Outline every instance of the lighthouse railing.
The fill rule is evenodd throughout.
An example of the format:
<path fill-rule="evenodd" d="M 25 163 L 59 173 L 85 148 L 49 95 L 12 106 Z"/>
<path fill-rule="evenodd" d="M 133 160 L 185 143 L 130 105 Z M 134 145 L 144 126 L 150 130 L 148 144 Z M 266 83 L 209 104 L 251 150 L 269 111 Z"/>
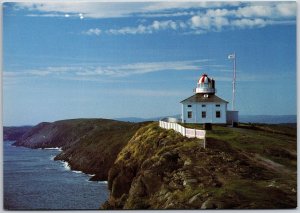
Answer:
<path fill-rule="evenodd" d="M 179 124 L 174 122 L 168 122 L 169 119 L 164 119 L 159 121 L 159 125 L 161 128 L 168 129 L 172 129 L 177 132 L 186 137 L 191 138 L 195 138 L 204 139 L 204 142 L 203 145 L 205 149 L 206 143 L 206 131 L 204 130 L 200 130 L 196 129 L 186 128 Z"/>

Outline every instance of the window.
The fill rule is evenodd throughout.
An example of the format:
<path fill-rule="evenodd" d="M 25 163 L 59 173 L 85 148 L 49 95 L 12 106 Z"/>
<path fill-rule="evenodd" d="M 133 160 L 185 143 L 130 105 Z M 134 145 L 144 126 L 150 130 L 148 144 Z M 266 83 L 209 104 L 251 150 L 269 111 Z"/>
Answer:
<path fill-rule="evenodd" d="M 220 107 L 220 104 L 216 104 L 216 107 Z"/>
<path fill-rule="evenodd" d="M 202 111 L 202 118 L 206 118 L 206 111 Z"/>
<path fill-rule="evenodd" d="M 202 107 L 206 107 L 205 103 L 204 105 L 203 103 Z"/>
<path fill-rule="evenodd" d="M 192 118 L 192 111 L 188 111 L 188 118 Z"/>
<path fill-rule="evenodd" d="M 220 111 L 216 111 L 216 118 L 220 118 L 221 116 L 221 112 Z"/>
<path fill-rule="evenodd" d="M 192 105 L 188 105 L 188 107 L 192 107 Z"/>

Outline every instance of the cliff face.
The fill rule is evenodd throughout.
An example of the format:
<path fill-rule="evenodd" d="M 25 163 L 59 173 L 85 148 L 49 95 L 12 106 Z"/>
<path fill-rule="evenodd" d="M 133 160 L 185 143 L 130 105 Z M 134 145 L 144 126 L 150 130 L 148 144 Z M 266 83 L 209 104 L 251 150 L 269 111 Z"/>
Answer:
<path fill-rule="evenodd" d="M 140 124 L 103 119 L 75 119 L 73 120 L 66 120 L 49 123 L 42 123 L 34 127 L 28 132 L 23 135 L 14 145 L 32 148 L 62 147 L 62 151 L 59 155 L 55 157 L 55 160 L 62 160 L 68 162 L 70 165 L 71 169 L 78 170 L 91 174 L 97 174 L 91 179 L 96 180 L 107 180 L 108 171 L 115 160 L 117 155 L 133 135 L 143 124 Z"/>
<path fill-rule="evenodd" d="M 220 129 L 209 132 L 207 148 L 203 149 L 197 139 L 188 139 L 171 130 L 165 130 L 158 127 L 157 123 L 153 123 L 138 130 L 129 142 L 121 151 L 109 172 L 108 182 L 111 193 L 109 199 L 101 208 L 108 209 L 181 209 L 218 208 L 222 209 L 231 208 L 295 208 L 297 203 L 296 190 L 296 174 L 293 165 L 295 159 L 291 153 L 282 157 L 292 162 L 289 169 L 285 166 L 274 162 L 259 155 L 247 150 L 252 145 L 244 146 L 247 140 L 251 142 L 251 136 L 255 144 L 263 153 L 268 147 L 259 143 L 266 140 L 273 134 L 244 129 L 234 130 Z M 280 135 L 273 135 L 274 139 L 280 136 L 283 141 L 288 138 L 290 142 L 288 146 L 294 147 L 295 137 Z M 244 145 L 239 147 L 235 144 L 235 139 Z M 274 148 L 282 150 L 278 141 Z M 228 139 L 233 140 L 233 145 L 227 142 Z M 222 135 L 224 140 L 217 138 Z M 275 155 L 270 153 L 265 156 Z"/>
<path fill-rule="evenodd" d="M 188 139 L 173 131 L 159 128 L 157 122 L 139 123 L 132 123 L 101 119 L 76 119 L 39 124 L 28 131 L 13 145 L 24 146 L 32 148 L 61 147 L 63 151 L 54 159 L 67 161 L 73 169 L 96 175 L 93 180 L 108 180 L 110 195 L 108 201 L 101 208 L 106 209 L 181 209 L 218 208 L 222 209 L 233 208 L 247 209 L 282 208 L 295 208 L 297 204 L 296 188 L 297 148 L 296 128 L 291 126 L 269 125 L 242 125 L 238 128 L 233 128 L 214 126 L 212 131 L 207 131 L 207 149 L 202 148 L 199 139 Z"/>
<path fill-rule="evenodd" d="M 8 140 L 9 141 L 13 141 L 17 140 L 28 131 L 33 127 L 31 126 L 22 126 L 20 127 L 3 127 L 3 139 L 4 141 Z"/>

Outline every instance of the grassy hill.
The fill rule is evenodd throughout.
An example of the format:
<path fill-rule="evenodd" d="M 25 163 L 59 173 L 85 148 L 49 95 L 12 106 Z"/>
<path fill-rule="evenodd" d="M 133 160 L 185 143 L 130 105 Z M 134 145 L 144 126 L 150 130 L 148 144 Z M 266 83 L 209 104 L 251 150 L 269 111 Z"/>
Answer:
<path fill-rule="evenodd" d="M 159 127 L 157 122 L 135 123 L 125 122 L 103 119 L 74 119 L 40 124 L 27 131 L 14 145 L 33 148 L 62 147 L 62 151 L 55 159 L 69 162 L 72 169 L 84 171 L 85 173 L 96 174 L 93 180 L 108 180 L 110 195 L 108 201 L 101 208 L 106 209 L 205 209 L 209 208 L 228 209 L 234 208 L 245 209 L 295 208 L 297 204 L 297 177 L 296 173 L 297 161 L 296 148 L 297 144 L 296 125 L 241 124 L 238 128 L 214 125 L 213 130 L 207 131 L 207 149 L 202 148 L 200 139 L 192 139 L 186 138 L 172 130 L 166 130 Z M 187 125 L 194 128 L 201 128 L 201 125 Z"/>
<path fill-rule="evenodd" d="M 109 173 L 109 188 L 111 192 L 110 199 L 101 207 L 105 209 L 187 209 L 212 208 L 227 209 L 231 208 L 246 209 L 295 208 L 297 204 L 296 185 L 296 129 L 289 129 L 289 134 L 279 126 L 266 125 L 258 126 L 244 125 L 240 128 L 234 128 L 215 126 L 212 131 L 208 131 L 207 148 L 203 149 L 197 139 L 189 139 L 184 137 L 172 130 L 166 130 L 159 128 L 156 122 L 140 129 L 118 155 L 117 159 Z"/>
<path fill-rule="evenodd" d="M 15 142 L 14 145 L 32 148 L 62 147 L 62 151 L 59 155 L 55 157 L 55 160 L 62 160 L 68 162 L 72 169 L 82 171 L 91 174 L 96 174 L 93 178 L 93 180 L 107 180 L 107 174 L 117 155 L 133 135 L 144 123 L 133 123 L 102 119 L 74 119 L 72 120 L 64 120 L 51 123 L 42 123 L 34 127 L 23 135 L 20 139 Z"/>

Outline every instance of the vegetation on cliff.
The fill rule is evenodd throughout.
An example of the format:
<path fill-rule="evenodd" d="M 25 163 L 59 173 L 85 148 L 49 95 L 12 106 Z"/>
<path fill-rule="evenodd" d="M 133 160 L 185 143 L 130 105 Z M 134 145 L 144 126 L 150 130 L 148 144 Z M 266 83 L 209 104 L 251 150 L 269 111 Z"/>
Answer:
<path fill-rule="evenodd" d="M 17 140 L 28 131 L 33 127 L 31 126 L 21 126 L 19 127 L 3 127 L 3 140 L 6 141 L 6 140 L 9 141 L 13 141 Z"/>
<path fill-rule="evenodd" d="M 62 160 L 68 162 L 71 168 L 75 170 L 79 170 L 89 174 L 96 174 L 91 180 L 107 180 L 108 171 L 115 160 L 117 155 L 120 151 L 134 134 L 143 124 L 141 123 L 133 123 L 102 119 L 75 119 L 71 120 L 64 120 L 51 123 L 41 123 L 27 132 L 18 140 L 13 144 L 19 146 L 23 146 L 31 148 L 38 148 L 61 147 L 63 151 L 59 155 L 55 157 L 55 160 Z"/>
<path fill-rule="evenodd" d="M 110 196 L 107 202 L 101 206 L 105 209 L 182 209 L 217 208 L 221 209 L 236 208 L 245 209 L 260 208 L 295 208 L 297 204 L 296 188 L 296 170 L 297 164 L 296 141 L 296 127 L 292 125 L 241 124 L 238 129 L 222 126 L 213 126 L 213 130 L 207 132 L 207 141 L 206 150 L 202 146 L 202 141 L 198 139 L 189 139 L 172 130 L 166 130 L 159 127 L 157 122 L 133 123 L 102 119 L 74 119 L 40 124 L 28 130 L 14 145 L 36 148 L 61 147 L 63 151 L 54 159 L 68 161 L 72 169 L 80 170 L 86 173 L 95 174 L 94 180 L 108 180 Z M 202 128 L 198 125 L 189 125 L 194 128 Z"/>
<path fill-rule="evenodd" d="M 165 130 L 158 127 L 157 123 L 153 123 L 138 130 L 137 132 L 119 154 L 113 166 L 110 170 L 108 184 L 111 192 L 109 200 L 101 207 L 105 209 L 181 209 L 218 208 L 222 209 L 233 208 L 251 209 L 256 208 L 295 208 L 297 204 L 296 187 L 296 135 L 278 131 L 277 126 L 255 127 L 253 131 L 253 126 L 245 125 L 240 128 L 232 128 L 217 126 L 213 130 L 208 132 L 207 149 L 202 148 L 199 140 L 186 138 L 172 130 Z"/>

